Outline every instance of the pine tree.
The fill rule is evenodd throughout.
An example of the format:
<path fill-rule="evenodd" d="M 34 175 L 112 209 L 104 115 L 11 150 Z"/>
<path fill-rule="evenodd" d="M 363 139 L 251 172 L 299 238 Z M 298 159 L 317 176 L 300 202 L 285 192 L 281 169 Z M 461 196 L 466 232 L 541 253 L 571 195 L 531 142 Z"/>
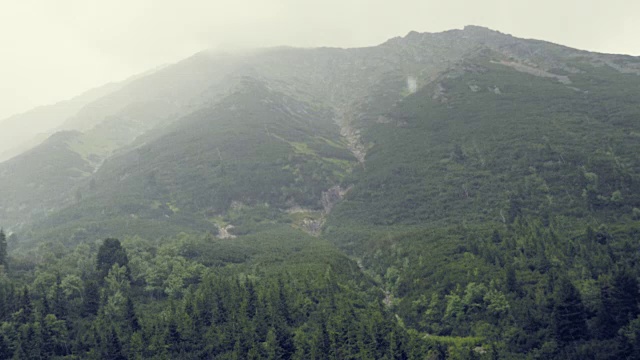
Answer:
<path fill-rule="evenodd" d="M 554 294 L 554 309 L 553 316 L 556 339 L 559 343 L 565 343 L 587 338 L 587 329 L 585 309 L 579 292 L 567 278 L 561 278 Z"/>
<path fill-rule="evenodd" d="M 275 360 L 279 359 L 279 354 L 281 351 L 277 340 L 276 331 L 272 328 L 270 328 L 267 334 L 266 341 L 264 344 L 267 357 L 268 360 Z"/>
<path fill-rule="evenodd" d="M 318 359 L 327 359 L 331 351 L 331 346 L 329 334 L 327 330 L 326 321 L 325 319 L 321 319 L 320 330 L 318 334 L 315 342 L 315 346 L 317 349 L 317 353 Z"/>
<path fill-rule="evenodd" d="M 518 290 L 518 284 L 516 274 L 516 272 L 512 264 L 507 264 L 505 267 L 505 282 L 507 291 L 512 292 L 517 292 Z"/>
<path fill-rule="evenodd" d="M 0 321 L 6 320 L 10 314 L 14 311 L 15 304 L 14 297 L 14 289 L 13 284 L 9 283 L 0 282 Z"/>
<path fill-rule="evenodd" d="M 129 349 L 128 354 L 130 360 L 142 360 L 143 358 L 144 342 L 142 336 L 140 332 L 134 332 L 131 337 L 129 344 Z"/>
<path fill-rule="evenodd" d="M 246 314 L 249 319 L 253 319 L 256 313 L 256 309 L 257 297 L 253 283 L 251 280 L 247 279 L 245 283 L 246 299 Z"/>
<path fill-rule="evenodd" d="M 33 309 L 31 299 L 28 288 L 24 286 L 22 296 L 20 297 L 18 306 L 21 312 L 19 317 L 18 322 L 22 324 L 26 324 L 32 321 Z"/>
<path fill-rule="evenodd" d="M 169 324 L 168 329 L 165 340 L 165 342 L 168 346 L 170 352 L 175 354 L 179 353 L 182 347 L 182 340 L 183 342 L 182 336 L 178 329 L 175 321 L 171 320 Z"/>
<path fill-rule="evenodd" d="M 0 265 L 7 267 L 7 257 L 8 253 L 7 242 L 6 236 L 3 230 L 3 229 L 0 228 Z"/>
<path fill-rule="evenodd" d="M 0 360 L 11 359 L 12 355 L 13 357 L 13 353 L 11 350 L 9 346 L 9 344 L 5 336 L 0 334 Z"/>
<path fill-rule="evenodd" d="M 61 284 L 61 278 L 59 274 L 56 280 L 56 284 L 54 289 L 53 308 L 53 314 L 55 314 L 57 318 L 61 320 L 65 320 L 67 316 L 67 305 L 65 296 L 64 296 Z"/>
<path fill-rule="evenodd" d="M 293 321 L 291 317 L 284 281 L 282 279 L 278 279 L 278 294 L 277 307 L 278 315 L 282 316 L 285 321 L 287 325 L 291 325 Z"/>
<path fill-rule="evenodd" d="M 103 243 L 98 250 L 96 262 L 96 267 L 99 274 L 99 279 L 102 281 L 108 274 L 114 264 L 118 264 L 120 266 L 125 266 L 127 269 L 127 275 L 130 276 L 130 271 L 128 266 L 129 260 L 125 249 L 121 245 L 120 241 L 112 238 L 107 238 Z"/>
<path fill-rule="evenodd" d="M 42 357 L 43 351 L 43 346 L 40 328 L 39 323 L 27 324 L 26 334 L 24 336 L 23 344 L 25 348 L 25 352 L 29 359 L 38 359 Z"/>
<path fill-rule="evenodd" d="M 100 305 L 100 293 L 98 284 L 94 281 L 89 281 L 85 282 L 84 293 L 84 305 L 84 315 L 97 315 Z"/>
<path fill-rule="evenodd" d="M 247 360 L 256 360 L 260 359 L 260 353 L 256 347 L 254 346 L 252 346 L 247 355 Z"/>
<path fill-rule="evenodd" d="M 615 321 L 617 328 L 624 326 L 637 317 L 640 311 L 638 307 L 639 297 L 639 287 L 637 278 L 631 274 L 628 270 L 622 270 L 617 273 L 613 280 L 613 286 L 611 296 L 611 311 Z"/>
<path fill-rule="evenodd" d="M 495 244 L 499 244 L 502 242 L 502 238 L 498 230 L 496 229 L 494 229 L 492 236 L 492 242 Z"/>
<path fill-rule="evenodd" d="M 114 328 L 112 327 L 107 339 L 106 340 L 106 348 L 103 354 L 103 360 L 128 360 L 123 351 L 122 345 L 118 336 Z"/>
<path fill-rule="evenodd" d="M 129 327 L 132 332 L 136 332 L 141 329 L 140 328 L 139 322 L 136 314 L 134 304 L 130 297 L 127 298 L 126 309 L 126 320 Z"/>

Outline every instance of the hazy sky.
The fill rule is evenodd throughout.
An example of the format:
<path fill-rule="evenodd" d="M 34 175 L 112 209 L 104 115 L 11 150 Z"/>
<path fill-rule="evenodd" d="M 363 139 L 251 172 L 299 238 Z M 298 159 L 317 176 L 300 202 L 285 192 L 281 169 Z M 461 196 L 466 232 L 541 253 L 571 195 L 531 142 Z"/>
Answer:
<path fill-rule="evenodd" d="M 472 24 L 485 26 L 520 37 L 541 39 L 589 50 L 640 55 L 640 0 L 424 0 L 309 0 L 0 0 L 0 119 L 36 106 L 51 103 L 71 97 L 91 88 L 113 80 L 119 80 L 162 64 L 174 62 L 204 48 L 286 45 L 305 46 L 336 46 L 345 47 L 375 45 L 391 37 L 404 35 L 411 30 L 423 32 L 436 32 Z"/>

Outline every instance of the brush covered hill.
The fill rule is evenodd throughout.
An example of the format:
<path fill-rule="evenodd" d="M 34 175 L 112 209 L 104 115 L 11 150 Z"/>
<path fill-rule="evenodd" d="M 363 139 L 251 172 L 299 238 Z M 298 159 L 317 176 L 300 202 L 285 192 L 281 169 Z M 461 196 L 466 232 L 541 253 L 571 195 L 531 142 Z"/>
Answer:
<path fill-rule="evenodd" d="M 509 354 L 526 354 L 532 358 L 620 358 L 636 352 L 635 339 L 638 310 L 638 279 L 639 181 L 638 136 L 640 113 L 636 102 L 640 77 L 578 56 L 562 60 L 572 71 L 548 70 L 519 62 L 492 49 L 483 49 L 441 75 L 437 80 L 375 115 L 361 118 L 361 140 L 369 145 L 365 167 L 353 172 L 353 189 L 329 216 L 323 235 L 354 256 L 361 258 L 362 265 L 395 297 L 393 308 L 409 327 L 438 343 L 440 336 L 493 339 Z M 608 307 L 621 301 L 628 305 L 614 309 Z M 620 58 L 636 64 L 638 59 Z"/>

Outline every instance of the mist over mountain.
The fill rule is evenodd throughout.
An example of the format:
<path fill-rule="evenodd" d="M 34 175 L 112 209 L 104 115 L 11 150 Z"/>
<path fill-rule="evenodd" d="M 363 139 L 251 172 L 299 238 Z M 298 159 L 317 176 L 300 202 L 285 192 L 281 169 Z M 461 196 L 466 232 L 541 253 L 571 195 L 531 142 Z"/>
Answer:
<path fill-rule="evenodd" d="M 70 100 L 61 102 L 53 105 L 39 107 L 22 114 L 15 115 L 1 121 L 2 133 L 0 133 L 0 161 L 6 160 L 36 145 L 54 132 L 58 130 L 63 123 L 69 118 L 73 116 L 84 106 L 116 90 L 120 86 L 117 84 L 108 84 L 102 87 L 88 91 L 81 95 Z"/>
<path fill-rule="evenodd" d="M 640 228 L 640 106 L 640 57 L 593 53 L 537 40 L 522 39 L 474 25 L 463 28 L 439 33 L 409 33 L 373 47 L 348 49 L 279 47 L 231 52 L 203 51 L 184 60 L 122 82 L 95 89 L 69 101 L 38 109 L 0 122 L 3 160 L 0 164 L 0 223 L 10 235 L 8 274 L 18 282 L 35 281 L 34 298 L 46 317 L 45 303 L 60 289 L 59 304 L 96 307 L 87 314 L 69 307 L 47 319 L 66 322 L 63 342 L 41 351 L 49 356 L 108 356 L 104 341 L 117 341 L 129 358 L 259 358 L 489 359 L 494 358 L 631 358 L 640 351 L 640 295 L 638 291 Z M 29 342 L 17 331 L 2 330 L 2 339 L 17 354 Z M 42 320 L 17 317 L 24 303 L 2 313 L 4 324 L 31 324 Z M 102 300 L 90 304 L 79 294 L 101 291 Z M 5 304 L 20 294 L 6 290 L 0 298 Z M 90 337 L 79 340 L 82 327 L 94 329 Z M 125 250 L 119 263 L 107 259 Z M 163 311 L 163 319 L 154 319 L 153 311 Z M 119 243 L 98 240 L 117 238 Z"/>

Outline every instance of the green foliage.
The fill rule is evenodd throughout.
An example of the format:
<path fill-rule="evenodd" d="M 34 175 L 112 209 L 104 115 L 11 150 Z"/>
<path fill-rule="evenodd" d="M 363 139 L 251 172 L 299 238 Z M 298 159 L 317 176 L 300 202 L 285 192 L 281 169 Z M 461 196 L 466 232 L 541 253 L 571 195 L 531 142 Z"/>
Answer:
<path fill-rule="evenodd" d="M 563 277 L 559 281 L 554 294 L 554 301 L 553 318 L 555 330 L 555 337 L 559 343 L 566 343 L 585 339 L 588 335 L 588 331 L 586 321 L 586 312 L 580 295 L 578 291 L 568 279 Z"/>
<path fill-rule="evenodd" d="M 3 229 L 0 228 L 0 265 L 3 265 L 6 269 L 7 261 L 8 250 L 7 243 L 7 239 Z"/>
<path fill-rule="evenodd" d="M 146 142 L 135 149 L 109 159 L 96 173 L 82 183 L 79 188 L 83 195 L 76 203 L 36 223 L 28 237 L 31 241 L 54 238 L 68 244 L 77 244 L 83 240 L 110 237 L 140 236 L 154 238 L 181 233 L 209 232 L 215 235 L 219 229 L 209 219 L 243 207 L 257 209 L 253 215 L 232 217 L 240 220 L 236 230 L 242 234 L 256 231 L 256 225 L 249 219 L 264 215 L 263 220 L 281 218 L 283 210 L 296 206 L 317 210 L 322 209 L 322 192 L 342 183 L 356 162 L 343 140 L 330 112 L 269 89 L 263 82 L 247 79 L 240 88 L 215 107 L 202 109 L 186 117 L 176 124 L 156 133 Z"/>
<path fill-rule="evenodd" d="M 55 358 L 64 357 L 119 359 L 134 358 L 171 358 L 190 359 L 205 358 L 314 359 L 367 357 L 405 359 L 407 351 L 406 335 L 382 305 L 380 295 L 355 264 L 326 242 L 284 226 L 260 236 L 255 235 L 230 241 L 186 235 L 156 243 L 137 238 L 124 240 L 107 239 L 93 250 L 97 266 L 77 283 L 75 275 L 49 280 L 43 275 L 72 260 L 77 253 L 72 250 L 64 251 L 59 261 L 45 264 L 37 270 L 40 281 L 14 295 L 9 284 L 0 285 L 2 292 L 19 299 L 5 317 L 0 333 L 0 350 L 11 356 Z M 183 257 L 184 251 L 213 244 L 220 250 L 250 244 L 254 254 L 240 262 L 223 257 L 208 266 L 198 262 L 199 257 Z M 65 306 L 64 319 L 54 314 L 57 302 L 72 304 L 80 293 L 85 307 Z M 110 268 L 102 283 L 95 280 L 109 263 Z M 165 273 L 166 282 L 159 283 L 156 273 Z M 54 291 L 37 284 L 53 282 Z"/>
<path fill-rule="evenodd" d="M 518 72 L 497 63 L 502 55 L 487 50 L 425 88 L 399 102 L 392 110 L 378 109 L 388 121 L 377 122 L 374 117 L 361 118 L 362 140 L 370 146 L 365 167 L 351 174 L 354 185 L 345 200 L 337 206 L 327 220 L 324 235 L 348 253 L 357 257 L 371 276 L 393 295 L 392 308 L 408 327 L 434 336 L 483 337 L 482 347 L 502 358 L 601 358 L 624 355 L 630 345 L 618 333 L 637 317 L 638 235 L 637 214 L 640 164 L 635 152 L 638 110 L 631 105 L 639 81 L 605 66 L 599 67 L 575 59 L 570 63 L 581 71 L 570 75 L 574 89 L 551 80 Z M 431 348 L 429 357 L 454 357 L 445 346 Z"/>
<path fill-rule="evenodd" d="M 120 266 L 127 270 L 129 261 L 125 248 L 123 249 L 120 242 L 118 239 L 108 238 L 103 243 L 98 250 L 97 256 L 96 267 L 100 279 L 104 279 L 109 274 L 111 274 L 112 269 Z"/>

